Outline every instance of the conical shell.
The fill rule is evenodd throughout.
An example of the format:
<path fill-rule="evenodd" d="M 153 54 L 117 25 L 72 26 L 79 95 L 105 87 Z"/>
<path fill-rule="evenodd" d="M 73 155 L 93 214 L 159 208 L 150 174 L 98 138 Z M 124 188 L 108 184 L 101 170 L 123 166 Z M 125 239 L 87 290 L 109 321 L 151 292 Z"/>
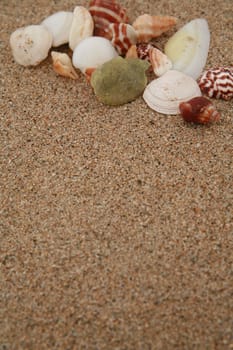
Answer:
<path fill-rule="evenodd" d="M 128 50 L 131 46 L 131 45 L 136 44 L 137 38 L 137 37 L 136 33 L 134 29 L 131 25 L 124 23 L 111 23 L 108 30 L 111 41 L 113 45 L 117 50 L 120 55 L 125 55 Z"/>
<path fill-rule="evenodd" d="M 72 79 L 76 79 L 79 77 L 78 76 L 72 64 L 70 57 L 65 53 L 58 52 L 52 51 L 51 54 L 53 62 L 53 68 L 55 72 L 62 76 L 67 77 Z"/>
<path fill-rule="evenodd" d="M 149 56 L 152 67 L 154 72 L 156 76 L 160 77 L 170 69 L 172 68 L 172 63 L 170 60 L 163 52 L 156 48 L 151 48 L 149 52 Z"/>
<path fill-rule="evenodd" d="M 73 18 L 69 34 L 69 47 L 73 50 L 74 50 L 81 40 L 87 37 L 89 37 L 93 35 L 94 26 L 94 22 L 90 13 L 85 7 L 81 6 L 76 6 L 73 12 Z"/>
<path fill-rule="evenodd" d="M 133 23 L 132 25 L 136 31 L 137 35 L 137 41 L 140 42 L 148 42 L 152 39 L 158 37 L 163 33 L 171 29 L 177 22 L 177 18 L 172 16 L 154 16 L 147 14 L 143 14 L 145 15 L 140 15 Z"/>
<path fill-rule="evenodd" d="M 147 86 L 144 92 L 143 97 L 148 106 L 154 110 L 160 113 L 165 114 L 179 114 L 179 104 L 192 98 L 197 96 L 201 96 L 201 92 L 199 87 L 197 83 L 194 79 L 187 75 L 181 72 L 173 70 L 169 70 L 163 75 L 161 77 L 154 80 Z"/>

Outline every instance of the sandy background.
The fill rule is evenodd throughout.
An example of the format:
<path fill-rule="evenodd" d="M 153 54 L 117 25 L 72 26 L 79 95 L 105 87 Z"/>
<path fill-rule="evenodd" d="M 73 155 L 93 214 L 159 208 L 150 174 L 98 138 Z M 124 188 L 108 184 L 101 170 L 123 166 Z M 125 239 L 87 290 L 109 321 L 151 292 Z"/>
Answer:
<path fill-rule="evenodd" d="M 88 1 L 60 0 L 0 0 L 0 82 L 1 100 L 0 143 L 1 180 L 0 216 L 0 350 L 27 349 L 39 350 L 48 349 L 117 349 L 121 350 L 178 349 L 233 349 L 233 231 L 232 122 L 233 102 L 213 101 L 221 114 L 221 123 L 203 127 L 185 124 L 180 116 L 163 116 L 149 109 L 140 97 L 130 104 L 113 108 L 105 106 L 98 102 L 84 77 L 79 73 L 78 82 L 59 77 L 52 70 L 50 57 L 36 68 L 24 68 L 14 63 L 9 47 L 9 35 L 19 26 L 38 23 L 47 16 L 59 10 L 72 10 L 77 5 L 87 6 Z M 120 2 L 127 7 L 131 21 L 143 13 L 174 15 L 179 18 L 177 29 L 190 20 L 199 17 L 207 18 L 211 33 L 211 46 L 206 67 L 232 64 L 233 24 L 232 0 L 160 1 L 145 1 L 133 0 Z M 161 46 L 173 31 L 157 41 Z"/>

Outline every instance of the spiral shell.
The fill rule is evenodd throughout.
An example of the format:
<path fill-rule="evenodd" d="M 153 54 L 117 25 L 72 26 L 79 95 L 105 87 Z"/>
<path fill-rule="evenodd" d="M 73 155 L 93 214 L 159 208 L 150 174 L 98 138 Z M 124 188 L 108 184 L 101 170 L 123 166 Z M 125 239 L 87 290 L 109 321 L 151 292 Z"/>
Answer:
<path fill-rule="evenodd" d="M 233 96 L 233 67 L 217 67 L 219 68 L 214 68 L 204 71 L 200 78 L 198 79 L 198 83 L 201 90 L 201 91 L 209 97 L 213 97 L 219 99 L 230 100 Z"/>
<path fill-rule="evenodd" d="M 170 69 L 172 68 L 172 63 L 168 57 L 161 51 L 158 49 L 154 47 L 149 50 L 149 56 L 152 67 L 155 74 L 155 75 L 159 77 L 165 73 Z"/>
<path fill-rule="evenodd" d="M 111 23 L 109 26 L 108 33 L 109 31 L 109 36 L 112 38 L 111 41 L 114 47 L 116 48 L 120 55 L 125 55 L 128 50 L 132 45 L 136 43 L 137 39 L 137 37 L 136 33 L 134 29 L 130 24 L 122 23 Z"/>
<path fill-rule="evenodd" d="M 149 54 L 151 49 L 155 48 L 155 45 L 151 43 L 137 43 L 136 45 L 132 45 L 127 52 L 126 55 L 127 58 L 138 58 L 144 60 L 150 61 L 150 54 Z"/>
<path fill-rule="evenodd" d="M 91 14 L 93 18 L 95 26 L 94 29 L 94 35 L 97 36 L 104 36 L 104 37 L 108 36 L 107 32 L 110 23 L 128 23 L 128 17 L 126 13 L 126 9 L 124 8 L 120 5 L 114 0 L 91 0 L 90 3 L 89 7 L 89 11 Z"/>

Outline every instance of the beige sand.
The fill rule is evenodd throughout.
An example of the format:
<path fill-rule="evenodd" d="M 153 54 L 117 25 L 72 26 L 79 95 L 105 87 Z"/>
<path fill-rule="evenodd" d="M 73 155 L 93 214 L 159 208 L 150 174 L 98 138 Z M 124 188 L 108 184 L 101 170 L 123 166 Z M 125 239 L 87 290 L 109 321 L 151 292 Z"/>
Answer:
<path fill-rule="evenodd" d="M 77 4 L 87 6 L 87 1 L 63 0 L 0 0 L 1 123 L 0 127 L 1 151 L 0 288 L 0 350 L 24 349 L 42 350 L 46 349 L 131 350 L 168 349 L 233 349 L 233 240 L 232 121 L 233 109 L 232 102 L 213 101 L 221 114 L 221 123 L 203 127 L 185 124 L 180 116 L 164 116 L 151 111 L 140 98 L 129 104 L 115 108 L 104 106 L 97 101 L 84 77 L 79 72 L 79 81 L 74 81 L 57 76 L 51 69 L 51 57 L 35 68 L 24 68 L 14 62 L 9 47 L 9 35 L 19 26 L 38 23 L 48 15 L 60 10 L 72 10 Z M 207 67 L 232 64 L 233 17 L 231 0 L 190 0 L 152 1 L 133 0 L 122 2 L 128 8 L 131 20 L 144 12 L 179 16 L 178 28 L 195 17 L 205 17 L 208 21 L 211 33 L 211 44 Z M 168 34 L 159 40 L 160 45 L 167 40 Z"/>

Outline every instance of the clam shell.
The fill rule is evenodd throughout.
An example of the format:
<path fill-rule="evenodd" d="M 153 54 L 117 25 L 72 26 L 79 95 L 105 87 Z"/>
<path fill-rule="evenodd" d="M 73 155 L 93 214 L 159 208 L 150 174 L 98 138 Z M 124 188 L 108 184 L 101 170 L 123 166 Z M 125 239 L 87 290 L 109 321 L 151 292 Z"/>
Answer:
<path fill-rule="evenodd" d="M 219 99 L 230 100 L 233 96 L 233 67 L 219 67 L 215 68 L 209 69 L 203 72 L 203 73 L 198 80 L 199 88 L 200 86 L 201 91 L 209 97 L 213 97 Z"/>
<path fill-rule="evenodd" d="M 190 99 L 194 97 L 201 96 L 201 92 L 199 87 L 197 83 L 194 79 L 187 75 L 181 72 L 173 70 L 169 70 L 163 75 L 161 77 L 154 80 L 147 86 L 144 92 L 143 97 L 145 101 L 149 107 L 158 112 L 164 114 L 179 114 L 179 104 Z"/>
<path fill-rule="evenodd" d="M 53 62 L 53 68 L 55 72 L 62 76 L 67 77 L 72 79 L 76 79 L 79 77 L 78 76 L 72 64 L 70 57 L 65 53 L 58 52 L 52 51 L 51 54 Z"/>
<path fill-rule="evenodd" d="M 92 36 L 94 37 L 89 37 L 82 40 L 76 47 L 73 53 L 72 61 L 74 66 L 79 69 L 85 74 L 85 70 L 95 68 L 110 60 L 119 55 L 115 49 L 112 45 L 110 41 L 105 38 Z"/>
<path fill-rule="evenodd" d="M 94 31 L 94 35 L 97 36 L 104 36 L 104 37 L 109 34 L 106 34 L 110 23 L 128 23 L 128 17 L 126 13 L 126 9 L 124 8 L 114 0 L 91 0 L 90 3 L 89 10 L 93 18 L 95 26 Z"/>
<path fill-rule="evenodd" d="M 108 30 L 109 34 L 112 39 L 111 41 L 113 45 L 117 50 L 120 55 L 125 55 L 128 50 L 132 45 L 136 43 L 137 39 L 137 37 L 136 33 L 134 29 L 131 25 L 124 23 L 111 23 L 109 26 Z"/>
<path fill-rule="evenodd" d="M 136 31 L 137 35 L 137 41 L 140 42 L 148 42 L 152 39 L 158 37 L 163 33 L 171 29 L 177 22 L 177 18 L 172 16 L 153 16 L 148 14 L 144 14 L 136 18 L 132 25 Z"/>
<path fill-rule="evenodd" d="M 13 32 L 10 37 L 10 44 L 15 61 L 19 64 L 24 66 L 28 66 L 32 65 L 33 66 L 38 64 L 48 56 L 48 53 L 52 45 L 52 35 L 44 26 L 40 25 L 32 25 L 20 28 Z"/>
<path fill-rule="evenodd" d="M 149 51 L 149 56 L 152 67 L 154 72 L 156 76 L 160 77 L 170 69 L 172 68 L 172 63 L 170 60 L 163 52 L 156 48 L 151 48 Z"/>
<path fill-rule="evenodd" d="M 56 47 L 69 42 L 69 33 L 70 31 L 73 18 L 73 14 L 72 12 L 64 11 L 59 11 L 49 16 L 45 19 L 43 20 L 41 24 L 47 28 L 52 34 L 53 38 L 53 42 L 51 46 Z"/>
<path fill-rule="evenodd" d="M 94 22 L 90 13 L 85 7 L 81 6 L 76 6 L 73 12 L 73 18 L 69 34 L 69 47 L 73 50 L 74 50 L 81 40 L 87 37 L 88 37 L 92 36 L 94 28 Z"/>

